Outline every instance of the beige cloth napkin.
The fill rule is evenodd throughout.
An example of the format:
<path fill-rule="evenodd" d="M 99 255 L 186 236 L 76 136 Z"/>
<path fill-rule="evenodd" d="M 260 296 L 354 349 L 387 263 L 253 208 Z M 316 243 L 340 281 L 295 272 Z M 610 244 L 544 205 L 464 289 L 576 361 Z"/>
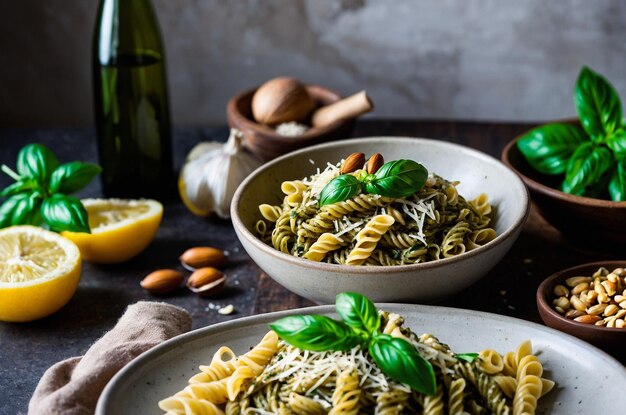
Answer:
<path fill-rule="evenodd" d="M 44 373 L 29 403 L 29 415 L 74 415 L 93 414 L 100 394 L 110 379 L 123 367 L 137 356 L 163 341 L 190 330 L 191 326 L 191 317 L 186 310 L 169 304 L 152 302 L 139 302 L 128 307 L 115 327 L 91 346 L 84 356 L 70 358 L 55 364 Z"/>

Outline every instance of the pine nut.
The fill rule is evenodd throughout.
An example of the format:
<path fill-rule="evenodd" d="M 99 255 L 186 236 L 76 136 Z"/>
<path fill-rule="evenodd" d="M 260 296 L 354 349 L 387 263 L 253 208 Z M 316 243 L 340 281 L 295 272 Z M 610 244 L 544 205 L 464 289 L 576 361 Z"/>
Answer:
<path fill-rule="evenodd" d="M 596 291 L 594 289 L 593 291 L 589 291 L 586 296 L 587 301 L 591 303 L 595 302 L 595 299 L 596 301 L 598 295 Z"/>
<path fill-rule="evenodd" d="M 613 270 L 613 273 L 617 274 L 618 276 L 622 277 L 626 276 L 626 269 L 620 267 Z"/>
<path fill-rule="evenodd" d="M 594 283 L 594 290 L 599 294 L 606 294 L 606 290 L 599 280 Z"/>
<path fill-rule="evenodd" d="M 618 275 L 614 273 L 610 273 L 607 277 L 607 280 L 613 283 L 617 284 L 619 280 L 619 276 Z"/>
<path fill-rule="evenodd" d="M 586 305 L 581 301 L 579 297 L 574 295 L 574 296 L 571 297 L 570 302 L 572 306 L 573 307 L 577 310 L 584 312 L 586 311 Z"/>
<path fill-rule="evenodd" d="M 610 281 L 606 280 L 607 281 L 603 281 L 601 284 L 605 289 L 607 294 L 610 296 L 614 295 L 616 291 L 615 288 L 615 284 Z"/>
<path fill-rule="evenodd" d="M 559 284 L 555 286 L 553 290 L 555 296 L 560 297 L 569 297 L 569 290 L 564 286 L 560 284 Z"/>
<path fill-rule="evenodd" d="M 607 307 L 609 305 L 605 304 L 597 304 L 587 309 L 587 313 L 590 315 L 598 315 L 602 314 Z"/>
<path fill-rule="evenodd" d="M 620 309 L 615 315 L 615 317 L 621 319 L 625 317 L 626 317 L 626 310 Z"/>
<path fill-rule="evenodd" d="M 603 312 L 603 315 L 606 317 L 614 315 L 619 311 L 619 307 L 618 306 L 614 304 L 609 304 L 611 305 L 607 305 Z"/>
<path fill-rule="evenodd" d="M 565 317 L 571 319 L 573 319 L 580 316 L 585 315 L 585 313 L 581 311 L 574 309 L 570 309 L 565 313 Z"/>
<path fill-rule="evenodd" d="M 567 309 L 571 308 L 570 301 L 565 297 L 559 297 L 558 299 L 554 300 L 553 304 L 556 306 L 557 306 L 564 310 L 569 310 Z"/>
<path fill-rule="evenodd" d="M 600 303 L 609 303 L 610 299 L 606 293 L 601 293 L 597 295 L 597 301 Z"/>
<path fill-rule="evenodd" d="M 626 296 L 622 295 L 617 295 L 613 298 L 615 302 L 620 303 L 625 300 L 626 300 Z"/>
<path fill-rule="evenodd" d="M 578 295 L 585 290 L 589 289 L 590 286 L 588 282 L 584 282 L 577 284 L 573 289 L 572 287 L 571 294 L 573 294 Z"/>
<path fill-rule="evenodd" d="M 606 325 L 606 321 L 604 320 L 600 320 L 594 323 L 597 326 L 604 326 Z"/>
<path fill-rule="evenodd" d="M 620 328 L 624 328 L 625 324 L 625 321 L 622 319 L 616 319 L 615 322 L 615 327 Z"/>
<path fill-rule="evenodd" d="M 563 315 L 565 312 L 565 310 L 559 306 L 556 306 L 554 307 L 555 309 L 558 313 Z"/>
<path fill-rule="evenodd" d="M 626 309 L 626 300 L 621 302 L 620 301 L 619 305 L 622 309 Z"/>
<path fill-rule="evenodd" d="M 592 279 L 591 277 L 579 276 L 575 276 L 577 277 L 571 277 L 565 280 L 566 284 L 570 287 L 574 287 L 579 284 L 585 282 L 589 283 L 593 280 Z"/>
<path fill-rule="evenodd" d="M 612 317 L 607 319 L 606 327 L 613 328 L 615 327 L 617 318 L 615 318 Z"/>

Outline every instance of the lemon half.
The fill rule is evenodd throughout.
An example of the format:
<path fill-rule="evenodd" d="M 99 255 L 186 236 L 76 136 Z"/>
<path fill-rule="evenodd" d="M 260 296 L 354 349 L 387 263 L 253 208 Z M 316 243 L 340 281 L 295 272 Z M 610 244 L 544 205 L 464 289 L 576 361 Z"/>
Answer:
<path fill-rule="evenodd" d="M 85 199 L 81 201 L 88 212 L 91 234 L 64 231 L 61 234 L 75 243 L 79 247 L 83 260 L 99 263 L 117 263 L 125 261 L 135 256 L 144 250 L 154 238 L 158 230 L 163 214 L 163 205 L 157 201 L 149 199 L 132 200 L 112 199 Z"/>
<path fill-rule="evenodd" d="M 79 283 L 81 266 L 80 252 L 75 244 L 55 233 L 34 226 L 15 226 L 0 230 L 0 321 L 23 322 L 35 320 L 49 315 L 57 311 L 69 301 L 75 292 Z"/>

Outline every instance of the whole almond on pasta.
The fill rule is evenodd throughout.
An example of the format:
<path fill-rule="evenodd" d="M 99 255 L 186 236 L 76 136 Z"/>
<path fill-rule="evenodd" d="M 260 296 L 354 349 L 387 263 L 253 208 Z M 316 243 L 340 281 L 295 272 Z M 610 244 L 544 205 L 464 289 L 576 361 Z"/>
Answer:
<path fill-rule="evenodd" d="M 360 152 L 356 152 L 351 154 L 346 158 L 342 164 L 340 171 L 341 174 L 351 173 L 363 167 L 365 163 L 365 154 Z"/>
<path fill-rule="evenodd" d="M 374 153 L 369 159 L 366 164 L 365 168 L 368 174 L 373 174 L 377 172 L 384 163 L 384 159 L 382 155 L 379 153 Z"/>

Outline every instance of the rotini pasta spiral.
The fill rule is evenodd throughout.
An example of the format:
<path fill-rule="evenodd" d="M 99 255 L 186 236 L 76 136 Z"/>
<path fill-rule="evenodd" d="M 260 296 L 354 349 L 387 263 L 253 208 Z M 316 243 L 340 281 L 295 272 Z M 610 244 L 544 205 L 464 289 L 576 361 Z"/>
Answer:
<path fill-rule="evenodd" d="M 346 264 L 351 265 L 360 265 L 364 263 L 367 258 L 371 256 L 372 253 L 382 236 L 394 222 L 394 218 L 389 215 L 376 215 L 370 220 L 364 228 L 357 234 L 355 247 L 350 252 L 347 257 Z"/>

